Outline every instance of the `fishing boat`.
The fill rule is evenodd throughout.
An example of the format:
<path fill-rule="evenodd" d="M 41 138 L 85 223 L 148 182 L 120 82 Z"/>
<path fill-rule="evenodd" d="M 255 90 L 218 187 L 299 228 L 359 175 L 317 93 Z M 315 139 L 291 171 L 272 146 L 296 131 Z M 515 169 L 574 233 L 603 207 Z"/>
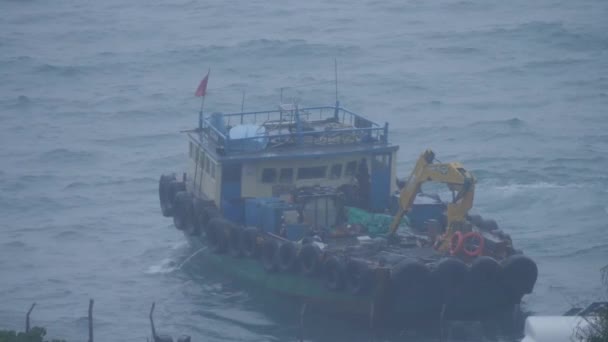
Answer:
<path fill-rule="evenodd" d="M 198 127 L 187 132 L 189 157 L 187 172 L 163 174 L 159 181 L 159 199 L 163 216 L 172 218 L 175 225 L 196 248 L 206 248 L 203 258 L 218 270 L 276 293 L 298 298 L 310 305 L 379 317 L 385 314 L 398 319 L 403 317 L 450 314 L 455 317 L 480 317 L 494 311 L 519 304 L 523 296 L 533 291 L 538 271 L 535 262 L 514 248 L 511 238 L 494 221 L 471 214 L 476 178 L 458 162 L 440 163 L 432 150 L 423 151 L 408 179 L 398 179 L 396 164 L 399 147 L 389 140 L 389 123 L 380 124 L 343 107 L 337 102 L 329 106 L 303 107 L 293 103 L 281 104 L 273 109 L 253 112 L 215 113 L 200 119 Z M 445 184 L 452 198 L 445 200 L 436 195 L 423 193 L 420 186 L 428 181 Z"/>

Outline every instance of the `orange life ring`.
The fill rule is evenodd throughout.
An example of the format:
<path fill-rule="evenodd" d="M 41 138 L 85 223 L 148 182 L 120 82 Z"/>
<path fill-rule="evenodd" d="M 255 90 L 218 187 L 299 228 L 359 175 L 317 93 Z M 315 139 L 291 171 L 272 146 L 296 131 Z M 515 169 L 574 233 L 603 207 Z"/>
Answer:
<path fill-rule="evenodd" d="M 460 231 L 456 231 L 451 237 L 450 242 L 450 255 L 454 255 L 458 254 L 462 250 L 464 241 L 463 236 L 463 235 Z"/>
<path fill-rule="evenodd" d="M 478 232 L 468 232 L 462 237 L 463 243 L 463 248 L 466 255 L 473 257 L 478 256 L 482 254 L 485 244 L 485 240 L 483 236 Z"/>

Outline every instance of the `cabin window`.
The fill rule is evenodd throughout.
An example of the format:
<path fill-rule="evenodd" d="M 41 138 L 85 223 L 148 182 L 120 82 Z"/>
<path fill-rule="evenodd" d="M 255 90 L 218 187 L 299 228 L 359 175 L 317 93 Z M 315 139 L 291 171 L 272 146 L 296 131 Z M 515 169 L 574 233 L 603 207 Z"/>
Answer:
<path fill-rule="evenodd" d="M 205 161 L 205 171 L 208 175 L 210 172 L 210 161 L 208 156 L 206 156 Z"/>
<path fill-rule="evenodd" d="M 211 162 L 211 176 L 214 180 L 215 178 L 216 164 L 213 162 Z"/>
<path fill-rule="evenodd" d="M 387 168 L 390 166 L 389 163 L 389 155 L 385 154 L 374 155 L 374 160 L 376 167 Z"/>
<path fill-rule="evenodd" d="M 341 177 L 342 171 L 342 164 L 336 164 L 332 165 L 330 173 L 330 179 L 337 179 Z"/>
<path fill-rule="evenodd" d="M 202 170 L 203 169 L 204 169 L 205 154 L 203 150 L 201 150 L 199 156 L 199 162 Z"/>
<path fill-rule="evenodd" d="M 357 161 L 351 161 L 346 164 L 345 175 L 346 176 L 354 176 L 356 173 L 357 165 Z"/>
<path fill-rule="evenodd" d="M 280 171 L 279 182 L 282 183 L 289 183 L 293 182 L 293 177 L 294 171 L 293 173 L 293 168 L 282 168 Z"/>
<path fill-rule="evenodd" d="M 302 167 L 298 169 L 298 179 L 311 179 L 324 178 L 326 173 L 326 166 L 320 166 L 316 167 Z"/>
<path fill-rule="evenodd" d="M 276 181 L 277 175 L 277 170 L 273 168 L 264 168 L 262 172 L 262 183 L 273 183 Z"/>
<path fill-rule="evenodd" d="M 195 163 L 198 163 L 198 159 L 200 154 L 200 150 L 199 148 L 195 146 L 194 151 L 192 158 L 193 160 L 194 158 Z"/>

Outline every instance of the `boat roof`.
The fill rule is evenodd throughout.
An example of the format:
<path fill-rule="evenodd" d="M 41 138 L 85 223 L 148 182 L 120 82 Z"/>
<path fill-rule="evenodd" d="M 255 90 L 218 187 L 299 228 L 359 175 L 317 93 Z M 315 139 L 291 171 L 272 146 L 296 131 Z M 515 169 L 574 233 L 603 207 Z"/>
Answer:
<path fill-rule="evenodd" d="M 337 102 L 335 106 L 307 107 L 301 108 L 293 104 L 284 104 L 273 110 L 232 113 L 213 113 L 201 121 L 199 129 L 188 131 L 189 139 L 223 162 L 238 162 L 246 160 L 287 159 L 299 159 L 338 156 L 371 152 L 387 152 L 397 150 L 399 146 L 389 143 L 388 134 L 388 123 L 381 125 L 342 107 Z"/>

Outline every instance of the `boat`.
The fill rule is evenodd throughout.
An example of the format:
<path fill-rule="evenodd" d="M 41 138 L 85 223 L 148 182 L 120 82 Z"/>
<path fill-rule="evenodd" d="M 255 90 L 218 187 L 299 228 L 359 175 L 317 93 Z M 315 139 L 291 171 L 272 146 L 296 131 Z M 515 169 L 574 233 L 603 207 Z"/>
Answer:
<path fill-rule="evenodd" d="M 329 106 L 303 107 L 295 103 L 280 104 L 274 109 L 250 112 L 216 113 L 200 119 L 198 127 L 187 131 L 189 157 L 186 172 L 162 174 L 159 181 L 159 197 L 161 210 L 197 249 L 205 249 L 203 260 L 216 266 L 217 270 L 276 293 L 293 297 L 314 306 L 344 312 L 401 320 L 405 317 L 481 317 L 495 311 L 514 307 L 533 290 L 538 272 L 536 263 L 514 247 L 510 236 L 499 228 L 496 222 L 471 213 L 476 179 L 460 162 L 440 163 L 431 149 L 423 152 L 408 179 L 398 179 L 396 164 L 399 146 L 389 142 L 389 123 L 380 124 L 343 107 L 337 102 Z M 423 193 L 420 186 L 427 181 L 446 184 L 452 198 L 445 202 L 438 195 Z"/>

